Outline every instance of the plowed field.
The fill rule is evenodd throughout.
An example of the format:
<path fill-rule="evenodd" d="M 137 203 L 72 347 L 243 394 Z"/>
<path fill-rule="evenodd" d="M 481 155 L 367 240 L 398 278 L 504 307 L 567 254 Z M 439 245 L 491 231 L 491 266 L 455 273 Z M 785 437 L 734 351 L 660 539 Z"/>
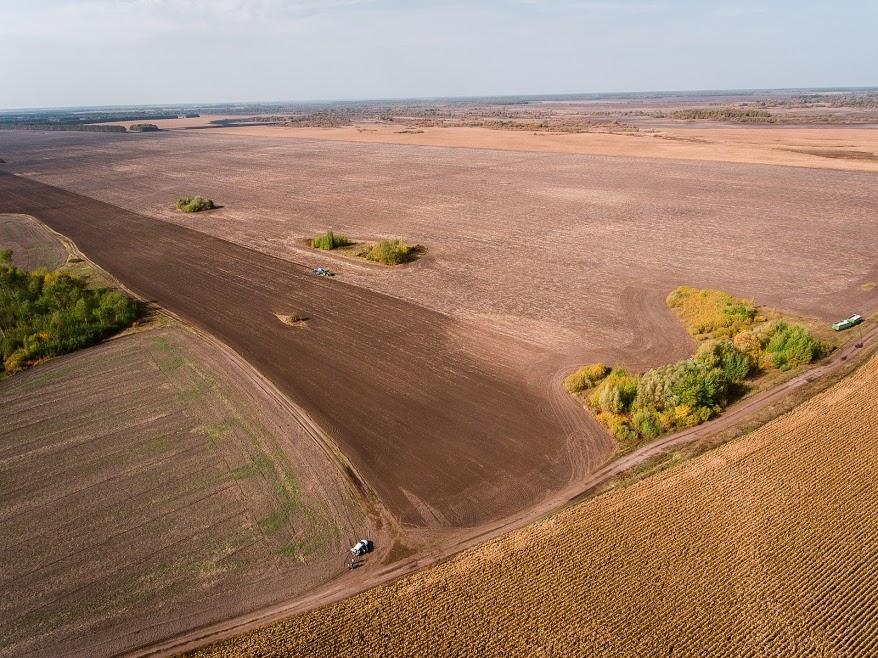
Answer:
<path fill-rule="evenodd" d="M 753 164 L 497 150 L 505 139 L 528 140 L 530 133 L 446 128 L 461 139 L 444 147 L 328 141 L 334 129 L 235 128 L 227 130 L 171 131 L 149 135 L 0 132 L 0 149 L 9 163 L 4 168 L 156 218 L 175 222 L 294 262 L 330 266 L 349 282 L 492 328 L 570 356 L 567 365 L 622 358 L 628 366 L 649 367 L 687 356 L 692 348 L 675 318 L 666 312 L 650 318 L 645 332 L 639 319 L 678 285 L 716 288 L 792 312 L 829 321 L 878 308 L 878 291 L 862 291 L 861 284 L 878 281 L 878 187 L 875 173 Z M 399 236 L 429 248 L 425 258 L 406 268 L 382 268 L 303 248 L 301 240 L 329 228 L 365 240 Z M 192 217 L 173 210 L 175 198 L 202 193 L 224 206 L 220 211 Z M 725 129 L 765 145 L 764 150 L 786 158 L 792 154 L 775 150 L 770 135 L 783 135 L 787 146 L 810 143 L 779 130 Z M 828 148 L 850 144 L 843 130 L 824 129 L 818 140 Z M 613 135 L 636 151 L 642 143 L 672 143 L 655 138 Z M 697 145 L 709 156 L 722 157 L 722 144 Z M 643 340 L 662 330 L 664 339 L 644 352 Z M 554 135 L 559 140 L 602 137 L 587 135 Z M 482 148 L 448 148 L 470 143 Z"/>
<path fill-rule="evenodd" d="M 866 656 L 878 653 L 878 416 L 878 357 L 827 391 L 753 433 L 662 474 L 563 511 L 552 518 L 465 553 L 441 565 L 355 597 L 198 652 L 198 656 L 357 656 L 368 655 L 495 656 L 729 656 L 752 655 L 801 656 Z"/>
<path fill-rule="evenodd" d="M 474 525 L 522 510 L 603 462 L 611 450 L 611 440 L 556 382 L 556 366 L 539 350 L 401 300 L 314 275 L 306 268 L 174 224 L 163 222 L 20 177 L 0 174 L 0 212 L 28 212 L 74 241 L 80 250 L 134 291 L 213 334 L 245 358 L 307 412 L 323 431 L 336 441 L 360 473 L 402 522 L 435 527 Z M 289 327 L 275 315 L 298 312 L 308 316 L 307 328 Z"/>

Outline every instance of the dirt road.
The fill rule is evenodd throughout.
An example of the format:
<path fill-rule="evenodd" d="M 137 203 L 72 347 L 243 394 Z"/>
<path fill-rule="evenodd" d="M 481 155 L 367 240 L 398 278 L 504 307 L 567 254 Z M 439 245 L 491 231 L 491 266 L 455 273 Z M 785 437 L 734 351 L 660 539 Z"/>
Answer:
<path fill-rule="evenodd" d="M 873 327 L 857 341 L 852 341 L 818 365 L 781 385 L 753 396 L 733 407 L 721 416 L 699 426 L 666 436 L 604 466 L 526 511 L 493 524 L 487 524 L 477 533 L 449 535 L 444 542 L 427 551 L 356 579 L 340 579 L 291 602 L 270 607 L 212 627 L 199 629 L 174 639 L 133 652 L 131 656 L 166 656 L 192 650 L 260 627 L 275 621 L 349 597 L 361 591 L 390 581 L 436 563 L 466 549 L 522 527 L 580 498 L 623 473 L 652 458 L 675 447 L 707 437 L 744 422 L 758 412 L 767 409 L 816 380 L 842 371 L 862 353 L 873 353 L 878 339 L 878 327 Z"/>
<path fill-rule="evenodd" d="M 473 526 L 523 510 L 604 462 L 611 450 L 611 442 L 583 409 L 557 386 L 555 369 L 540 350 L 395 298 L 312 275 L 308 269 L 177 225 L 162 222 L 22 177 L 0 173 L 0 212 L 29 213 L 74 241 L 81 251 L 135 292 L 221 339 L 271 380 L 337 442 L 359 473 L 402 523 L 436 528 Z M 306 328 L 286 326 L 274 314 L 297 312 L 309 317 Z"/>

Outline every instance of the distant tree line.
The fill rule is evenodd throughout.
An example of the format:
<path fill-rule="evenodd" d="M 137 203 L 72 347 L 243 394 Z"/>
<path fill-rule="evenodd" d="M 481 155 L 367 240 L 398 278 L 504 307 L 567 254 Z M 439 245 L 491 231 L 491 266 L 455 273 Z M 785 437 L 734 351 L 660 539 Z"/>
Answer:
<path fill-rule="evenodd" d="M 150 132 L 159 131 L 158 125 L 151 123 L 137 123 L 129 126 L 129 132 Z"/>
<path fill-rule="evenodd" d="M 127 133 L 125 126 L 113 125 L 75 124 L 44 124 L 22 123 L 0 123 L 0 129 L 15 130 L 50 131 L 78 131 L 108 133 Z"/>
<path fill-rule="evenodd" d="M 669 116 L 674 119 L 691 120 L 714 120 L 740 122 L 771 123 L 775 121 L 775 117 L 767 110 L 751 108 L 722 107 L 724 108 L 697 108 L 672 111 Z"/>

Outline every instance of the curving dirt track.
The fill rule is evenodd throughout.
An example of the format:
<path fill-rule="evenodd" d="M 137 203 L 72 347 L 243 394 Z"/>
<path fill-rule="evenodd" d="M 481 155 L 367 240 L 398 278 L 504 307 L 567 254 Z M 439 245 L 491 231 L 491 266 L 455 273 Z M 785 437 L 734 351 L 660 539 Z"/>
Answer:
<path fill-rule="evenodd" d="M 755 432 L 661 474 L 571 508 L 437 565 L 343 602 L 275 624 L 191 654 L 198 657 L 391 655 L 396 656 L 875 656 L 878 645 L 878 487 L 878 359 L 874 358 L 851 376 Z"/>
<path fill-rule="evenodd" d="M 358 471 L 402 523 L 435 528 L 473 526 L 524 509 L 605 461 L 611 450 L 610 440 L 557 384 L 556 367 L 550 354 L 395 298 L 311 275 L 308 269 L 183 227 L 153 219 L 22 177 L 0 173 L 0 212 L 31 214 L 74 241 L 80 250 L 136 293 L 155 302 L 225 342 L 270 379 L 337 442 Z M 310 317 L 305 330 L 284 325 L 273 314 L 295 311 Z"/>
<path fill-rule="evenodd" d="M 664 437 L 605 465 L 531 508 L 497 523 L 485 526 L 479 533 L 448 538 L 434 548 L 353 581 L 339 581 L 292 601 L 274 606 L 210 627 L 197 629 L 167 641 L 139 649 L 132 656 L 157 656 L 174 655 L 208 645 L 351 596 L 371 587 L 383 584 L 437 563 L 451 556 L 504 535 L 512 538 L 511 532 L 581 499 L 607 482 L 646 461 L 675 447 L 709 437 L 746 421 L 761 410 L 769 408 L 818 379 L 842 372 L 848 372 L 865 356 L 874 355 L 875 344 L 878 340 L 878 327 L 873 327 L 856 342 L 852 341 L 813 368 L 777 387 L 752 396 L 712 421 Z"/>

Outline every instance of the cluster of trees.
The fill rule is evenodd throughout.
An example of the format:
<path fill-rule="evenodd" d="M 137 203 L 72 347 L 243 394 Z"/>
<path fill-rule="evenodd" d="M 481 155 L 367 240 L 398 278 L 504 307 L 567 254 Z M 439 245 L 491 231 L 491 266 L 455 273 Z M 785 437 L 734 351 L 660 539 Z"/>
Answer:
<path fill-rule="evenodd" d="M 11 250 L 0 251 L 0 356 L 6 373 L 14 373 L 39 360 L 85 347 L 131 324 L 138 316 L 138 306 L 134 301 L 118 291 L 88 288 L 85 279 L 58 272 L 50 272 L 43 269 L 30 272 L 12 265 Z"/>
<path fill-rule="evenodd" d="M 643 438 L 652 439 L 667 431 L 697 425 L 717 415 L 739 391 L 739 386 L 749 373 L 750 366 L 748 358 L 736 350 L 729 341 L 715 341 L 704 344 L 695 357 L 650 370 L 642 375 L 631 374 L 624 370 L 613 370 L 594 390 L 588 398 L 589 405 L 597 412 L 599 418 L 619 440 L 630 442 Z"/>
<path fill-rule="evenodd" d="M 311 247 L 323 250 L 330 250 L 341 247 L 348 246 L 352 243 L 347 236 L 339 234 L 334 234 L 331 230 L 314 237 L 311 241 Z"/>
<path fill-rule="evenodd" d="M 129 132 L 148 132 L 159 131 L 158 125 L 151 123 L 137 123 L 129 126 Z"/>
<path fill-rule="evenodd" d="M 418 249 L 409 245 L 405 240 L 396 239 L 394 240 L 384 240 L 376 243 L 367 249 L 363 254 L 366 259 L 387 265 L 399 265 L 410 261 L 414 259 L 418 251 Z"/>
<path fill-rule="evenodd" d="M 678 310 L 692 332 L 702 340 L 694 357 L 637 374 L 621 369 L 610 369 L 602 364 L 587 365 L 565 379 L 565 386 L 572 394 L 584 394 L 588 404 L 614 436 L 626 445 L 645 439 L 654 438 L 666 432 L 697 425 L 719 414 L 721 410 L 745 391 L 745 380 L 758 373 L 772 368 L 783 371 L 808 363 L 822 355 L 825 348 L 805 327 L 780 320 L 769 321 L 758 315 L 755 304 L 717 291 L 680 288 L 669 296 L 668 305 Z"/>
<path fill-rule="evenodd" d="M 212 200 L 201 196 L 179 198 L 176 202 L 176 206 L 177 210 L 188 213 L 197 212 L 214 209 L 216 206 Z"/>

